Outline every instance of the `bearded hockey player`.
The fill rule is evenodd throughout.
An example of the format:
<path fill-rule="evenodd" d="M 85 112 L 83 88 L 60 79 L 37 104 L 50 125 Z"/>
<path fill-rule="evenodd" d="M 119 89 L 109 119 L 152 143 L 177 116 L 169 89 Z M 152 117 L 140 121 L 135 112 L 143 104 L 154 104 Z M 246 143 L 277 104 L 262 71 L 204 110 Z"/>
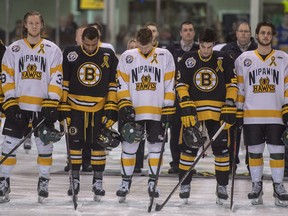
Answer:
<path fill-rule="evenodd" d="M 82 36 L 82 45 L 70 47 L 64 50 L 63 56 L 64 90 L 60 108 L 61 120 L 66 117 L 65 113 L 71 106 L 71 112 L 69 115 L 71 122 L 69 126 L 69 143 L 72 167 L 72 178 L 74 182 L 75 194 L 77 195 L 80 189 L 80 178 L 79 173 L 82 162 L 82 149 L 85 144 L 91 146 L 91 163 L 93 171 L 92 188 L 95 201 L 100 201 L 101 197 L 105 195 L 105 191 L 102 184 L 103 178 L 103 173 L 106 163 L 106 155 L 105 148 L 97 142 L 98 133 L 102 127 L 110 128 L 118 119 L 118 107 L 116 97 L 116 71 L 118 60 L 114 52 L 110 49 L 99 47 L 99 42 L 100 36 L 98 31 L 93 27 L 88 27 L 84 29 Z M 67 195 L 73 196 L 71 183 Z"/>
<path fill-rule="evenodd" d="M 3 130 L 4 139 L 2 147 L 2 157 L 8 154 L 20 141 L 29 125 L 30 119 L 34 128 L 45 117 L 45 124 L 53 125 L 57 120 L 58 116 L 57 111 L 57 107 L 62 94 L 62 52 L 55 44 L 41 37 L 44 24 L 43 18 L 39 12 L 32 11 L 25 14 L 23 21 L 23 34 L 24 38 L 13 43 L 7 48 L 2 61 L 2 87 L 5 98 L 3 108 L 6 118 L 5 124 Z M 36 132 L 35 142 L 38 152 L 37 162 L 39 167 L 39 178 L 37 191 L 39 196 L 39 202 L 42 202 L 43 198 L 48 197 L 48 185 L 50 177 L 50 171 L 52 164 L 52 157 L 53 143 L 45 145 Z M 0 196 L 5 201 L 9 201 L 10 185 L 10 178 L 11 172 L 16 163 L 16 151 L 14 151 L 3 163 L 0 167 Z"/>
<path fill-rule="evenodd" d="M 218 204 L 223 204 L 223 200 L 227 200 L 228 196 L 226 188 L 228 184 L 229 174 L 229 156 L 227 138 L 227 129 L 236 121 L 236 108 L 235 103 L 237 95 L 237 91 L 236 78 L 233 71 L 234 68 L 232 60 L 229 56 L 222 52 L 217 51 L 213 51 L 214 44 L 217 39 L 216 32 L 210 28 L 203 28 L 199 34 L 199 50 L 193 52 L 185 53 L 179 63 L 177 77 L 176 90 L 180 98 L 179 103 L 181 110 L 181 117 L 183 128 L 195 127 L 197 120 L 206 125 L 210 139 L 212 138 L 223 122 L 226 122 L 226 127 L 212 144 L 212 150 L 215 157 L 215 170 L 217 185 L 216 189 L 217 201 Z M 192 148 L 188 145 L 182 145 L 179 168 L 179 179 L 181 179 L 193 163 L 197 155 L 198 149 Z M 190 195 L 190 185 L 192 178 L 192 173 L 190 173 L 181 185 L 180 198 L 187 200 Z"/>
<path fill-rule="evenodd" d="M 276 33 L 274 24 L 266 22 L 259 22 L 256 28 L 256 38 L 258 42 L 258 48 L 254 51 L 248 51 L 240 55 L 235 62 L 239 89 L 239 95 L 237 101 L 237 108 L 241 110 L 238 117 L 243 117 L 243 130 L 245 143 L 248 147 L 250 172 L 252 180 L 252 189 L 248 196 L 253 205 L 262 204 L 263 186 L 262 180 L 263 166 L 263 153 L 266 143 L 270 156 L 270 165 L 274 191 L 275 203 L 278 206 L 288 206 L 288 194 L 283 185 L 284 169 L 284 159 L 285 147 L 281 139 L 281 137 L 288 123 L 288 55 L 282 51 L 272 49 L 272 43 L 273 37 Z"/>
<path fill-rule="evenodd" d="M 137 46 L 138 48 L 125 51 L 121 56 L 117 70 L 117 77 L 119 82 L 117 92 L 119 103 L 119 130 L 122 134 L 123 138 L 121 160 L 121 166 L 122 182 L 119 189 L 116 194 L 119 198 L 119 202 L 123 202 L 129 192 L 131 184 L 132 176 L 135 164 L 136 152 L 142 137 L 140 131 L 146 129 L 147 137 L 147 145 L 149 153 L 148 159 L 149 169 L 148 191 L 149 197 L 159 197 L 159 191 L 157 187 L 154 194 L 153 189 L 155 182 L 161 147 L 163 141 L 164 127 L 162 123 L 171 122 L 175 109 L 173 106 L 175 98 L 174 87 L 175 66 L 172 54 L 167 50 L 153 47 L 152 42 L 152 33 L 149 28 L 145 27 L 139 30 L 136 35 Z M 129 132 L 136 133 L 136 136 L 129 135 Z"/>

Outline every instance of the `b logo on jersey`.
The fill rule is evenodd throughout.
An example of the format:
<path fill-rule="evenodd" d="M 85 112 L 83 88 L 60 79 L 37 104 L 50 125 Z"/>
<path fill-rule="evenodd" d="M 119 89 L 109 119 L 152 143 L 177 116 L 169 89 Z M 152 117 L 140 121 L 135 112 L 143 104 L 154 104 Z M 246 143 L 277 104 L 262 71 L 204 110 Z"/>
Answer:
<path fill-rule="evenodd" d="M 245 59 L 244 61 L 244 65 L 245 67 L 249 67 L 252 63 L 252 60 L 249 59 Z"/>
<path fill-rule="evenodd" d="M 195 85 L 200 91 L 209 92 L 216 88 L 216 87 L 218 84 L 218 77 L 215 71 L 210 68 L 201 68 L 201 69 L 197 71 L 194 75 L 194 83 Z"/>
<path fill-rule="evenodd" d="M 126 63 L 129 64 L 133 62 L 133 56 L 129 55 L 126 57 Z"/>
<path fill-rule="evenodd" d="M 269 82 L 270 84 L 270 80 L 267 76 L 266 78 L 261 77 L 259 81 L 259 85 L 253 85 L 253 92 L 256 93 L 274 93 L 275 91 L 275 85 L 270 85 Z"/>
<path fill-rule="evenodd" d="M 72 136 L 77 134 L 78 133 L 78 129 L 77 128 L 72 126 L 73 127 L 69 127 L 69 134 L 72 135 Z"/>
<path fill-rule="evenodd" d="M 74 61 L 78 58 L 78 54 L 74 51 L 69 53 L 68 52 L 67 58 L 69 62 L 73 62 Z"/>
<path fill-rule="evenodd" d="M 78 70 L 78 78 L 81 84 L 82 84 L 85 86 L 89 87 L 97 85 L 101 79 L 102 75 L 102 72 L 98 65 L 95 64 L 91 62 L 88 62 L 81 65 Z"/>
<path fill-rule="evenodd" d="M 196 60 L 192 57 L 187 59 L 186 58 L 185 64 L 187 68 L 191 68 L 195 66 L 196 62 Z"/>
<path fill-rule="evenodd" d="M 28 64 L 27 69 L 27 71 L 23 71 L 21 74 L 21 78 L 22 80 L 27 79 L 34 79 L 41 80 L 42 76 L 42 73 L 38 71 L 37 70 L 36 72 L 37 68 L 36 64 Z"/>

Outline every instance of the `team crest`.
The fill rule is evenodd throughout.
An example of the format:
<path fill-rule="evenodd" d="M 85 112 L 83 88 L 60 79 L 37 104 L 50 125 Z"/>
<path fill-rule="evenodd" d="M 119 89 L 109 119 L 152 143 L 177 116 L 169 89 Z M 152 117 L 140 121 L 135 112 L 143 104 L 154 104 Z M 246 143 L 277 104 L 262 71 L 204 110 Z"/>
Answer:
<path fill-rule="evenodd" d="M 126 58 L 126 63 L 128 64 L 132 63 L 134 58 L 132 57 L 134 56 L 128 55 Z"/>
<path fill-rule="evenodd" d="M 157 83 L 155 82 L 151 82 L 151 78 L 150 74 L 146 75 L 143 75 L 141 78 L 141 83 L 136 83 L 136 91 L 146 90 L 150 90 L 155 91 L 156 89 L 156 87 Z"/>
<path fill-rule="evenodd" d="M 75 61 L 78 57 L 78 55 L 74 50 L 73 52 L 69 52 L 67 56 L 68 61 L 71 62 Z"/>
<path fill-rule="evenodd" d="M 86 62 L 79 67 L 77 75 L 78 75 L 78 79 L 81 83 L 83 85 L 89 87 L 97 85 L 100 80 L 101 80 L 102 74 L 101 70 L 99 67 L 99 66 L 92 62 Z"/>
<path fill-rule="evenodd" d="M 200 68 L 194 75 L 194 76 L 193 80 L 196 87 L 201 91 L 205 92 L 209 92 L 213 90 L 217 87 L 218 83 L 218 77 L 216 72 L 210 68 Z"/>
<path fill-rule="evenodd" d="M 275 91 L 275 85 L 271 84 L 270 85 L 270 80 L 267 76 L 266 78 L 261 77 L 259 81 L 259 85 L 253 85 L 253 92 L 256 93 L 274 93 Z"/>
<path fill-rule="evenodd" d="M 78 133 L 78 129 L 77 128 L 72 126 L 73 127 L 69 127 L 69 134 L 73 136 L 74 136 Z"/>
<path fill-rule="evenodd" d="M 187 68 L 193 68 L 195 66 L 196 62 L 196 61 L 193 57 L 189 57 L 191 58 L 186 59 L 185 64 Z"/>
<path fill-rule="evenodd" d="M 19 52 L 20 50 L 20 46 L 18 45 L 14 45 L 12 48 L 12 52 Z"/>
<path fill-rule="evenodd" d="M 251 66 L 252 62 L 252 60 L 250 59 L 245 59 L 244 62 L 244 66 L 247 67 Z"/>

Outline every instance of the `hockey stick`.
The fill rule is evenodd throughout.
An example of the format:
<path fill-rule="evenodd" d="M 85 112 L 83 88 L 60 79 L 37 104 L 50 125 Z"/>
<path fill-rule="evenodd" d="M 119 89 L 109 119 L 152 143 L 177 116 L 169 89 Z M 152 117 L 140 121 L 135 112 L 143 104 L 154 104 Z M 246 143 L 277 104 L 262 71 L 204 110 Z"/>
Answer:
<path fill-rule="evenodd" d="M 222 131 L 224 128 L 226 124 L 227 123 L 223 123 L 222 125 L 211 139 L 209 143 L 206 145 L 204 149 L 196 159 L 189 169 L 188 169 L 184 175 L 179 181 L 162 204 L 156 204 L 155 210 L 158 211 L 159 211 L 164 207 L 171 197 L 175 192 L 181 184 L 186 178 L 196 165 L 206 151 L 211 145 Z"/>
<path fill-rule="evenodd" d="M 160 168 L 162 163 L 164 150 L 165 146 L 166 138 L 168 133 L 169 123 L 166 123 L 165 125 L 165 129 L 163 137 L 163 141 L 162 143 L 161 150 L 159 158 L 159 162 L 158 162 L 156 174 L 155 179 L 155 184 L 154 182 L 152 197 L 150 197 L 150 203 L 148 207 L 148 212 L 151 212 L 152 206 L 154 202 L 154 196 L 156 188 L 157 185 L 160 172 Z"/>
<path fill-rule="evenodd" d="M 234 148 L 233 150 L 232 167 L 232 174 L 231 187 L 231 191 L 230 206 L 230 210 L 233 211 L 234 207 L 234 185 L 236 170 L 236 154 L 237 148 L 236 150 L 237 136 L 237 126 L 236 126 L 233 132 L 234 132 L 234 140 L 233 144 Z"/>
<path fill-rule="evenodd" d="M 44 117 L 28 134 L 23 138 L 20 141 L 12 150 L 1 159 L 0 164 L 1 165 L 8 157 L 12 155 L 15 150 L 29 138 L 30 138 L 31 135 L 44 123 L 45 119 Z"/>
<path fill-rule="evenodd" d="M 74 210 L 76 210 L 78 205 L 77 202 L 77 198 L 75 194 L 75 188 L 74 181 L 72 173 L 72 165 L 70 152 L 69 141 L 69 133 L 68 128 L 67 121 L 68 120 L 64 119 L 64 124 L 65 138 L 66 144 L 67 156 L 69 168 L 69 172 L 70 178 L 69 176 L 72 192 L 72 198 L 74 206 Z"/>

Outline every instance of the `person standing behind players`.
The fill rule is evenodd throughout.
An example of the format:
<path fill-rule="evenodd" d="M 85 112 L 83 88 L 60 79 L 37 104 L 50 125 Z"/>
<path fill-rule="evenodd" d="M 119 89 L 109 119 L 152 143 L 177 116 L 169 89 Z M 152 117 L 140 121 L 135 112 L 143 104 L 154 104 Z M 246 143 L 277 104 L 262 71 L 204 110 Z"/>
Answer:
<path fill-rule="evenodd" d="M 180 34 L 181 40 L 176 42 L 175 42 L 167 48 L 172 54 L 174 58 L 174 61 L 177 69 L 177 65 L 184 53 L 193 51 L 197 51 L 199 48 L 198 44 L 195 43 L 194 39 L 195 35 L 195 31 L 193 25 L 191 21 L 184 21 L 180 26 Z M 170 138 L 170 148 L 172 159 L 170 163 L 170 167 L 171 167 L 168 171 L 168 173 L 172 174 L 173 173 L 178 173 L 179 169 L 179 165 L 180 155 L 181 151 L 179 143 L 179 139 L 182 121 L 181 123 L 181 119 L 179 103 L 177 96 L 175 102 L 176 111 L 175 116 L 170 128 L 171 137 Z"/>
<path fill-rule="evenodd" d="M 148 191 L 149 196 L 159 197 L 159 191 L 157 187 L 154 194 L 153 191 L 160 153 L 163 140 L 164 128 L 163 123 L 170 123 L 175 112 L 174 103 L 175 98 L 174 87 L 175 66 L 172 54 L 167 50 L 153 47 L 152 42 L 152 33 L 149 28 L 145 27 L 139 30 L 136 35 L 137 45 L 138 49 L 127 50 L 121 55 L 117 69 L 118 86 L 117 91 L 119 110 L 119 118 L 120 130 L 124 139 L 122 143 L 121 166 L 122 182 L 119 189 L 116 194 L 119 198 L 119 202 L 123 202 L 129 192 L 135 163 L 136 152 L 139 146 L 139 141 L 130 144 L 127 139 L 127 134 L 123 133 L 121 127 L 125 127 L 128 124 L 135 124 L 145 127 L 147 135 L 147 146 L 149 154 L 148 159 L 149 170 Z M 128 131 L 133 137 L 134 131 Z"/>
<path fill-rule="evenodd" d="M 288 194 L 283 185 L 284 169 L 284 156 L 285 148 L 283 143 L 281 137 L 288 123 L 288 55 L 282 51 L 272 49 L 272 43 L 273 37 L 276 33 L 274 25 L 271 23 L 263 21 L 258 23 L 255 33 L 258 44 L 258 48 L 254 51 L 249 51 L 245 52 L 238 57 L 235 62 L 235 67 L 238 81 L 239 95 L 237 99 L 237 109 L 242 110 L 243 122 L 243 131 L 245 143 L 248 147 L 250 172 L 252 181 L 252 191 L 247 195 L 253 205 L 262 204 L 263 186 L 262 180 L 263 170 L 263 154 L 266 142 L 270 157 L 270 165 L 274 191 L 275 203 L 278 206 L 288 206 Z"/>
<path fill-rule="evenodd" d="M 24 38 L 13 43 L 7 48 L 2 61 L 2 86 L 5 98 L 3 109 L 6 116 L 6 120 L 3 130 L 4 139 L 2 149 L 2 157 L 8 154 L 20 141 L 23 137 L 31 118 L 33 127 L 35 127 L 44 117 L 46 123 L 50 125 L 57 121 L 58 115 L 57 108 L 62 92 L 62 53 L 58 46 L 51 42 L 41 37 L 44 25 L 44 21 L 41 14 L 35 11 L 32 11 L 25 14 L 23 21 L 23 34 Z M 37 191 L 40 198 L 44 198 L 48 197 L 48 184 L 50 177 L 50 171 L 52 164 L 52 160 L 53 144 L 44 144 L 39 137 L 37 132 L 35 140 L 38 152 L 37 162 L 39 167 L 39 178 Z M 8 198 L 10 191 L 10 180 L 11 172 L 16 163 L 16 149 L 3 163 L 0 167 L 0 197 Z"/>
<path fill-rule="evenodd" d="M 246 22 L 241 22 L 237 25 L 236 32 L 236 41 L 231 42 L 225 45 L 221 50 L 226 52 L 233 58 L 234 62 L 243 52 L 257 49 L 257 44 L 252 36 L 251 29 L 250 25 Z M 236 124 L 229 129 L 230 133 L 230 138 L 231 140 L 229 149 L 230 151 L 230 155 L 230 159 L 232 158 L 231 155 L 233 154 L 234 150 L 234 141 L 236 138 L 236 164 L 240 164 L 239 153 L 240 143 L 241 139 L 242 125 L 239 126 Z M 248 152 L 246 148 L 246 157 L 245 162 L 247 166 L 249 172 L 248 159 Z M 234 137 L 234 131 L 236 127 L 237 133 L 237 137 Z M 232 161 L 230 160 L 230 165 L 231 168 L 232 166 Z"/>
<path fill-rule="evenodd" d="M 216 189 L 217 203 L 222 204 L 224 200 L 228 200 L 227 188 L 229 177 L 229 155 L 227 139 L 227 129 L 236 121 L 236 108 L 235 103 L 237 95 L 237 87 L 236 78 L 233 71 L 234 67 L 232 59 L 226 53 L 218 51 L 213 51 L 213 46 L 217 38 L 216 32 L 210 28 L 203 28 L 199 34 L 199 50 L 194 52 L 188 52 L 184 54 L 178 65 L 178 72 L 177 77 L 176 90 L 179 96 L 179 102 L 182 122 L 184 129 L 195 126 L 198 118 L 199 121 L 204 121 L 210 138 L 215 134 L 223 122 L 226 122 L 225 130 L 221 132 L 217 138 L 212 144 L 212 150 L 215 157 L 215 171 L 217 184 Z M 182 143 L 179 168 L 179 178 L 180 180 L 193 163 L 197 155 L 198 149 L 189 147 L 184 141 L 185 146 Z M 192 180 L 192 173 L 190 173 L 181 185 L 180 198 L 184 199 L 188 199 L 190 195 L 190 184 Z"/>
<path fill-rule="evenodd" d="M 83 45 L 65 48 L 63 55 L 64 91 L 61 105 L 71 107 L 71 122 L 69 126 L 69 141 L 72 169 L 72 174 L 74 182 L 75 194 L 78 195 L 80 188 L 80 177 L 79 173 L 82 162 L 82 147 L 91 143 L 91 163 L 93 171 L 92 189 L 95 201 L 99 201 L 101 197 L 105 195 L 105 191 L 102 184 L 106 161 L 106 155 L 105 148 L 99 145 L 95 139 L 97 134 L 104 125 L 109 129 L 118 120 L 118 109 L 116 97 L 116 71 L 118 60 L 114 52 L 110 49 L 99 47 L 100 37 L 98 30 L 93 27 L 88 27 L 83 31 L 82 38 Z M 69 185 L 68 195 L 72 197 L 72 185 Z"/>

